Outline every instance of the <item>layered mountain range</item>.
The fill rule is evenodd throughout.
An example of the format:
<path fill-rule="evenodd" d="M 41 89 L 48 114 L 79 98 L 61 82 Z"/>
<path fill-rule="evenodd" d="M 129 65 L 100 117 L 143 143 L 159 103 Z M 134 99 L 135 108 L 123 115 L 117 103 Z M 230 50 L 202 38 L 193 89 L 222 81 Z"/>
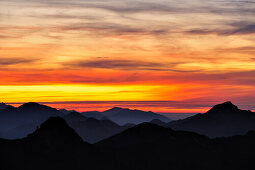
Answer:
<path fill-rule="evenodd" d="M 167 126 L 172 128 L 176 130 L 182 130 L 191 131 L 211 137 L 231 136 L 233 135 L 244 134 L 251 130 L 255 130 L 255 113 L 248 110 L 242 110 L 228 101 L 224 103 L 216 105 L 207 112 L 203 114 L 197 114 L 182 120 L 174 121 L 167 124 Z"/>
<path fill-rule="evenodd" d="M 9 105 L 2 104 L 2 108 L 4 108 L 0 110 L 0 137 L 9 139 L 24 138 L 28 133 L 32 133 L 36 128 L 40 124 L 46 120 L 50 117 L 56 117 L 56 116 L 64 118 L 72 128 L 74 128 L 82 138 L 86 141 L 90 143 L 94 143 L 118 133 L 122 132 L 122 131 L 139 123 L 150 121 L 156 118 L 166 122 L 172 121 L 170 119 L 161 115 L 152 112 L 148 112 L 137 110 L 124 109 L 116 107 L 103 112 L 86 112 L 80 113 L 73 110 L 70 111 L 61 109 L 60 110 L 50 107 L 36 103 L 30 102 L 31 103 L 26 103 L 17 108 Z"/>
<path fill-rule="evenodd" d="M 212 170 L 216 169 L 223 170 L 229 169 L 233 170 L 250 169 L 254 169 L 253 156 L 255 149 L 254 145 L 255 139 L 255 131 L 250 131 L 243 135 L 211 139 L 207 137 L 193 132 L 181 131 L 177 131 L 151 123 L 142 123 L 126 130 L 109 138 L 92 145 L 83 141 L 81 137 L 68 124 L 62 117 L 51 117 L 40 125 L 35 131 L 24 138 L 13 140 L 0 139 L 0 163 L 1 161 L 0 169 L 7 170 L 15 170 L 19 169 L 34 170 L 34 169 L 41 170 L 47 169 L 52 170 L 56 169 L 69 170 L 80 170 L 84 169 L 93 170 L 107 169 L 116 170 L 142 169 L 151 170 L 163 170 L 167 169 L 184 170 L 194 169 L 199 170 Z"/>
<path fill-rule="evenodd" d="M 241 110 L 230 102 L 226 102 L 215 106 L 207 112 L 203 114 L 197 114 L 182 120 L 172 121 L 168 118 L 156 113 L 137 110 L 124 109 L 116 107 L 102 112 L 86 112 L 80 113 L 73 110 L 72 111 L 64 110 L 60 110 L 36 103 L 29 102 L 31 103 L 26 103 L 17 108 L 9 105 L 1 104 L 3 109 L 0 109 L 0 137 L 10 139 L 22 138 L 35 130 L 37 126 L 46 120 L 50 117 L 63 117 L 69 125 L 86 141 L 90 143 L 95 143 L 121 132 L 140 123 L 149 122 L 164 127 L 168 127 L 177 130 L 182 130 L 194 132 L 210 137 L 217 137 L 239 135 L 244 134 L 251 130 L 255 130 L 255 113 L 248 110 Z"/>

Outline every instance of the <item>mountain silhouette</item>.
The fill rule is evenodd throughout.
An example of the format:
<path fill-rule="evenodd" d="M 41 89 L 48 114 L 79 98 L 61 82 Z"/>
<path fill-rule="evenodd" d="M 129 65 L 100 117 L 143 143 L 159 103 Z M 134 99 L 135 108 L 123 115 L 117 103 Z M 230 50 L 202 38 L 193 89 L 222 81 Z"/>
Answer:
<path fill-rule="evenodd" d="M 72 112 L 71 112 L 63 117 L 66 121 L 70 122 L 77 121 L 83 121 L 87 120 L 87 117 L 83 116 L 81 113 L 74 111 Z"/>
<path fill-rule="evenodd" d="M 136 126 L 136 124 L 128 123 L 127 123 L 123 126 L 130 128 Z"/>
<path fill-rule="evenodd" d="M 128 129 L 121 133 L 113 136 L 107 139 L 101 141 L 97 143 L 97 145 L 104 146 L 119 147 L 143 145 L 145 144 L 166 143 L 173 145 L 171 144 L 181 145 L 185 143 L 190 145 L 195 144 L 200 145 L 200 141 L 203 141 L 208 142 L 209 140 L 210 139 L 205 136 L 201 135 L 191 132 L 177 131 L 154 124 L 145 122 L 145 123 L 140 124 Z"/>
<path fill-rule="evenodd" d="M 59 109 L 59 111 L 65 115 L 66 115 L 72 112 L 77 112 L 74 110 L 69 110 L 63 109 Z"/>
<path fill-rule="evenodd" d="M 68 124 L 77 131 L 78 134 L 82 137 L 84 141 L 86 141 L 90 143 L 95 143 L 99 141 L 104 139 L 121 132 L 128 128 L 129 127 L 123 126 L 121 126 L 109 120 L 99 120 L 92 118 L 87 118 L 86 120 L 80 121 L 73 121 L 67 120 Z"/>
<path fill-rule="evenodd" d="M 191 132 L 175 131 L 169 128 L 165 128 L 151 123 L 142 123 L 123 132 L 114 136 L 96 143 L 96 146 L 105 152 L 101 155 L 119 155 L 113 158 L 116 160 L 114 166 L 120 169 L 139 169 L 139 168 L 152 170 L 155 169 L 188 169 L 196 167 L 195 169 L 211 168 L 205 167 L 207 164 L 212 166 L 212 160 L 220 159 L 221 156 L 216 157 L 220 152 L 216 146 L 208 137 Z M 108 169 L 112 168 L 110 164 Z"/>
<path fill-rule="evenodd" d="M 37 103 L 31 102 L 23 104 L 19 108 L 18 106 L 18 110 L 27 114 L 39 114 L 37 115 L 45 114 L 58 115 L 62 115 L 60 111 L 54 108 L 44 105 L 39 104 Z"/>
<path fill-rule="evenodd" d="M 162 170 L 172 169 L 179 170 L 188 170 L 192 169 L 201 170 L 213 170 L 217 169 L 222 170 L 229 170 L 254 169 L 255 131 L 250 131 L 244 135 L 211 139 L 205 136 L 192 132 L 178 131 L 167 128 L 151 123 L 144 123 L 137 125 L 109 138 L 92 145 L 85 142 L 82 139 L 68 124 L 63 118 L 57 117 L 51 117 L 43 123 L 32 133 L 22 139 L 10 140 L 0 139 L 0 163 L 1 161 L 0 169 L 7 170 L 15 170 L 19 169 L 32 170 L 43 170 L 47 169 L 52 170 L 56 169 L 67 170 L 81 170 L 85 169 L 90 170 L 99 170 L 103 169 L 120 170 L 140 169 L 153 170 L 157 169 Z M 85 121 L 99 121 L 90 118 Z"/>
<path fill-rule="evenodd" d="M 163 127 L 167 127 L 168 125 L 168 124 L 158 119 L 154 119 L 151 121 L 149 122 Z"/>
<path fill-rule="evenodd" d="M 68 125 L 65 120 L 59 117 L 51 117 L 46 121 L 34 132 L 30 134 L 25 138 L 16 140 L 8 140 L 0 139 L 0 147 L 1 153 L 0 157 L 1 161 L 3 161 L 0 167 L 7 170 L 12 169 L 25 169 L 29 170 L 36 169 L 71 169 L 69 168 L 79 169 L 77 166 L 81 164 L 81 160 L 78 159 L 82 154 L 82 152 L 86 152 L 89 156 L 91 151 L 91 147 L 88 143 L 84 142 L 80 136 L 71 128 Z M 84 159 L 90 159 L 86 155 L 82 155 Z"/>
<path fill-rule="evenodd" d="M 108 118 L 99 112 L 97 111 L 89 111 L 87 112 L 82 112 L 82 115 L 89 118 L 94 118 L 99 120 L 103 120 L 108 119 Z"/>
<path fill-rule="evenodd" d="M 6 105 L 6 104 L 2 102 L 1 104 L 0 102 L 0 110 L 4 110 L 5 109 L 9 106 L 11 105 Z"/>
<path fill-rule="evenodd" d="M 63 114 L 59 111 L 57 109 L 36 103 L 30 102 L 31 103 L 26 103 L 17 108 L 10 106 L 3 110 L 0 110 L 0 132 L 2 132 L 2 136 L 0 137 L 8 138 L 12 139 L 25 137 L 28 133 L 30 133 L 35 130 L 36 126 L 38 126 L 38 125 L 52 116 L 63 116 Z"/>
<path fill-rule="evenodd" d="M 73 145 L 80 145 L 84 143 L 82 139 L 66 122 L 63 118 L 57 117 L 51 117 L 43 123 L 41 125 L 36 131 L 31 134 L 27 136 L 26 140 L 36 140 L 39 142 L 44 142 L 47 147 L 51 147 L 56 148 L 68 145 L 72 146 Z"/>
<path fill-rule="evenodd" d="M 110 120 L 106 120 L 107 119 L 103 114 L 102 116 L 105 120 L 97 120 L 93 118 L 89 118 L 84 116 L 80 113 L 75 111 L 70 111 L 63 113 L 61 111 L 54 108 L 43 105 L 37 103 L 29 102 L 31 103 L 26 103 L 17 108 L 11 106 L 7 106 L 4 110 L 0 110 L 0 137 L 9 139 L 13 139 L 22 138 L 33 132 L 39 124 L 46 120 L 50 117 L 54 116 L 63 117 L 68 123 L 71 127 L 75 129 L 82 138 L 86 141 L 90 143 L 94 143 L 111 136 L 121 132 L 130 126 L 121 126 L 115 123 Z"/>
<path fill-rule="evenodd" d="M 137 124 L 145 122 L 149 122 L 154 119 L 158 119 L 164 122 L 168 122 L 171 121 L 170 119 L 162 115 L 151 112 L 152 111 L 147 112 L 139 110 L 133 110 L 116 107 L 113 108 L 108 110 L 107 110 L 101 113 L 109 119 L 121 125 L 123 125 L 127 123 Z"/>
<path fill-rule="evenodd" d="M 183 130 L 196 132 L 211 137 L 229 136 L 247 133 L 249 130 L 255 130 L 255 113 L 245 110 L 241 110 L 230 102 L 226 102 L 221 104 L 216 105 L 207 112 L 203 114 L 199 114 L 189 117 L 185 119 L 171 122 L 167 126 L 177 130 Z"/>

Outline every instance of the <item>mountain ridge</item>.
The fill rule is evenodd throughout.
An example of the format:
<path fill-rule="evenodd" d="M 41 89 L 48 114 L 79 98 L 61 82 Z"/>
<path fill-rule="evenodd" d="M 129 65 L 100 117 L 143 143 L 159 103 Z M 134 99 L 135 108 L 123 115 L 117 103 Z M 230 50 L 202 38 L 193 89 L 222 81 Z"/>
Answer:
<path fill-rule="evenodd" d="M 86 169 L 91 170 L 109 169 L 116 170 L 123 169 L 121 170 L 139 169 L 156 170 L 154 169 L 164 170 L 168 169 L 185 170 L 193 169 L 200 170 L 212 170 L 217 169 L 222 170 L 229 169 L 234 170 L 249 169 L 254 168 L 254 156 L 255 131 L 250 131 L 244 135 L 229 137 L 211 139 L 205 136 L 192 132 L 178 131 L 147 122 L 135 126 L 109 138 L 92 145 L 85 142 L 82 139 L 68 124 L 62 117 L 51 117 L 41 124 L 33 133 L 22 139 L 10 140 L 0 139 L 0 159 L 2 163 L 0 167 L 6 170 L 12 170 L 21 169 L 32 170 L 36 169 L 41 170 L 47 169 L 78 170 Z"/>
<path fill-rule="evenodd" d="M 158 119 L 164 122 L 168 122 L 172 121 L 168 118 L 162 115 L 149 111 L 148 112 L 140 110 L 134 109 L 134 110 L 126 108 L 114 107 L 110 109 L 103 112 L 101 113 L 104 115 L 108 118 L 117 123 L 121 125 L 123 125 L 127 123 L 137 124 L 145 122 L 149 122 L 154 119 Z"/>
<path fill-rule="evenodd" d="M 217 104 L 204 114 L 197 114 L 193 116 L 189 117 L 185 119 L 174 121 L 168 123 L 168 127 L 170 127 L 174 129 L 179 130 L 193 131 L 210 137 L 214 137 L 229 136 L 247 133 L 249 130 L 255 130 L 255 114 L 249 110 L 242 110 L 230 102 L 229 101 L 221 104 Z"/>

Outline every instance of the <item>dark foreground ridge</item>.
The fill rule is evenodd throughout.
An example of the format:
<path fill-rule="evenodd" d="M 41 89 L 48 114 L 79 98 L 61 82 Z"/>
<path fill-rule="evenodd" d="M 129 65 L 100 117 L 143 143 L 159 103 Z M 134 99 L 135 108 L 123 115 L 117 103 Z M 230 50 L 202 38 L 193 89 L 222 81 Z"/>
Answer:
<path fill-rule="evenodd" d="M 253 156 L 255 149 L 254 145 L 255 141 L 255 132 L 251 131 L 245 135 L 213 139 L 191 132 L 177 131 L 150 123 L 143 123 L 128 129 L 121 133 L 92 145 L 82 141 L 81 137 L 70 127 L 63 118 L 57 117 L 51 117 L 46 121 L 34 132 L 25 138 L 16 140 L 10 140 L 0 139 L 0 162 L 1 160 L 0 170 L 15 170 L 19 169 L 32 170 L 36 169 L 41 170 L 53 170 L 57 169 L 66 170 L 100 170 L 104 169 L 115 170 L 128 170 L 132 169 L 153 170 L 164 170 L 168 169 L 181 170 L 188 170 L 192 169 L 201 170 L 213 170 L 217 169 L 224 170 L 254 169 Z"/>

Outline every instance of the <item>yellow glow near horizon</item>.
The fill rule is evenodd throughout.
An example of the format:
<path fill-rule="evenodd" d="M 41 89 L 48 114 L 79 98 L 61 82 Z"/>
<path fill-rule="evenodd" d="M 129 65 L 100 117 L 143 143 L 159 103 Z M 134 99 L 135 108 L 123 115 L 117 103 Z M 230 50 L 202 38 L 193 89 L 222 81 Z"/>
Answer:
<path fill-rule="evenodd" d="M 141 101 L 167 101 L 171 100 L 180 101 L 211 101 L 234 100 L 241 102 L 248 98 L 250 104 L 254 103 L 255 48 L 254 29 L 255 19 L 254 15 L 255 3 L 248 3 L 243 1 L 193 0 L 159 0 L 155 1 L 149 0 L 127 0 L 123 1 L 115 0 L 107 1 L 73 0 L 68 1 L 58 0 L 0 0 L 0 90 L 1 100 L 7 102 L 25 102 L 34 101 L 38 102 L 96 100 L 104 101 L 108 100 L 113 101 L 130 100 Z"/>
<path fill-rule="evenodd" d="M 154 94 L 153 91 L 159 89 L 163 87 L 166 88 L 166 87 L 162 86 L 152 85 L 135 85 L 115 86 L 111 86 L 101 85 L 103 86 L 95 85 L 35 85 L 31 86 L 0 86 L 0 94 L 2 97 L 1 101 L 9 103 L 29 102 L 33 101 L 34 102 L 39 102 L 43 101 L 43 102 L 66 101 L 137 101 L 142 100 L 147 101 L 154 100 L 157 93 Z M 173 90 L 177 89 L 176 87 L 172 86 L 173 87 L 168 86 L 167 88 Z M 7 96 L 8 94 L 8 98 L 4 98 Z"/>

